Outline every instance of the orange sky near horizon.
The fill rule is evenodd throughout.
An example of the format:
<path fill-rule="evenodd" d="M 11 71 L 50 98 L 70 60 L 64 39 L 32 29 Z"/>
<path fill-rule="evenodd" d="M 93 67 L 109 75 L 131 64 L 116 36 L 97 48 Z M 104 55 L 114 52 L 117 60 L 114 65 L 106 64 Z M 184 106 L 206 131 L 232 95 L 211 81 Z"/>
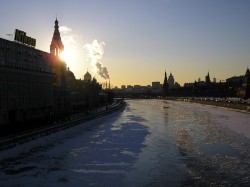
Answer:
<path fill-rule="evenodd" d="M 101 83 L 106 81 L 97 71 L 97 62 L 107 69 L 112 86 L 131 85 L 150 85 L 155 81 L 163 82 L 165 70 L 168 75 L 172 73 L 176 81 L 182 85 L 186 82 L 193 82 L 199 78 L 204 79 L 209 71 L 211 79 L 215 77 L 217 81 L 223 81 L 229 77 L 243 75 L 250 66 L 250 23 L 250 1 L 218 0 L 195 0 L 191 1 L 181 0 L 168 1 L 162 0 L 157 1 L 147 0 L 131 1 L 133 0 L 121 1 L 111 0 L 103 1 L 99 0 L 85 1 L 76 0 L 72 1 L 60 0 L 51 1 L 13 0 L 2 0 L 0 10 L 0 19 L 1 23 L 0 38 L 10 39 L 6 34 L 13 33 L 16 28 L 22 30 L 37 40 L 36 48 L 48 52 L 54 29 L 54 22 L 57 15 L 59 25 L 62 29 L 61 34 L 65 48 L 66 62 L 77 78 L 82 78 L 87 70 Z M 95 41 L 102 46 L 102 55 L 95 60 L 90 55 L 86 45 L 91 45 Z"/>

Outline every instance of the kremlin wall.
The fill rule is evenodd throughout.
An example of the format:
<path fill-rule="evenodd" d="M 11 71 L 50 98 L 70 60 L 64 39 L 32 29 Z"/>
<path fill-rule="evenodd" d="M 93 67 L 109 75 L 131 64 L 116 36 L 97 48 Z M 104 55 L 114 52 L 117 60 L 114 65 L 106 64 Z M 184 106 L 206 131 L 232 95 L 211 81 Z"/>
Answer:
<path fill-rule="evenodd" d="M 0 125 L 23 122 L 31 120 L 46 119 L 63 116 L 79 112 L 85 111 L 90 108 L 99 106 L 99 105 L 112 100 L 108 94 L 104 93 L 101 86 L 96 79 L 91 77 L 90 73 L 87 72 L 84 77 L 84 80 L 76 79 L 74 75 L 66 65 L 66 62 L 59 57 L 60 53 L 65 49 L 61 39 L 58 22 L 56 18 L 54 29 L 54 31 L 50 47 L 50 53 L 45 52 L 34 48 L 36 42 L 33 38 L 26 36 L 25 32 L 16 29 L 16 33 L 15 41 L 11 41 L 0 38 Z"/>

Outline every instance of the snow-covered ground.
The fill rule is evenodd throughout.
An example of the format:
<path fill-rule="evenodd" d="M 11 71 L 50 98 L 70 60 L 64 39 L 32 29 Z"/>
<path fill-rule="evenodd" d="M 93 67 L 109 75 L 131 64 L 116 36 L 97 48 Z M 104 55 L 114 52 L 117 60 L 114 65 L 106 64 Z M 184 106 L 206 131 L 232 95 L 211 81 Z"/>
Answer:
<path fill-rule="evenodd" d="M 46 136 L 18 146 L 12 149 L 0 152 L 0 186 L 248 186 L 250 182 L 250 130 L 249 126 L 250 114 L 234 111 L 227 109 L 182 102 L 155 100 L 129 100 L 125 110 L 83 124 L 75 127 Z"/>

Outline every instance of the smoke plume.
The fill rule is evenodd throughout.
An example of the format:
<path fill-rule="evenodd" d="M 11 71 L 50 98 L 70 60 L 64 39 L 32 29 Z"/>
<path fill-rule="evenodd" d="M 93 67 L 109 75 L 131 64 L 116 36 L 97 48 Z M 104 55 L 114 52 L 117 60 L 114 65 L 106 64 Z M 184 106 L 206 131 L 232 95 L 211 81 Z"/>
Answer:
<path fill-rule="evenodd" d="M 97 74 L 101 76 L 101 77 L 105 79 L 109 79 L 109 74 L 107 68 L 103 66 L 104 65 L 100 62 L 104 53 L 104 48 L 105 44 L 104 42 L 100 42 L 100 44 L 97 40 L 93 40 L 93 42 L 89 44 L 84 45 L 84 47 L 88 52 L 88 60 L 91 64 L 95 66 L 95 70 Z"/>
<path fill-rule="evenodd" d="M 105 79 L 109 79 L 109 76 L 108 71 L 106 67 L 102 67 L 104 66 L 100 63 L 98 61 L 96 64 L 97 70 L 98 75 L 99 75 L 103 78 Z"/>

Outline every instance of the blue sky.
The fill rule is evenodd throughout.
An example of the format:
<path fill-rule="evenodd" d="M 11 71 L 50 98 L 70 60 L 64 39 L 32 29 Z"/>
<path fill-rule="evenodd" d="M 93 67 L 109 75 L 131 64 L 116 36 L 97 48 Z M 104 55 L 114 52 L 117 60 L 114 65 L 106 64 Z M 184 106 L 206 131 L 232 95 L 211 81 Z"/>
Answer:
<path fill-rule="evenodd" d="M 73 56 L 68 64 L 70 68 L 75 74 L 77 78 L 82 78 L 87 69 L 100 82 L 106 81 L 97 74 L 87 58 L 87 52 L 83 46 L 96 40 L 104 43 L 104 53 L 101 60 L 102 64 L 109 70 L 111 84 L 119 86 L 123 84 L 128 85 L 140 84 L 147 85 L 154 81 L 163 81 L 164 71 L 172 72 L 176 81 L 182 84 L 186 82 L 193 82 L 199 78 L 203 80 L 209 70 L 210 76 L 222 80 L 235 75 L 241 75 L 245 73 L 247 66 L 250 66 L 250 0 L 125 0 L 45 0 L 41 1 L 29 0 L 0 0 L 0 19 L 1 23 L 0 38 L 8 38 L 6 34 L 13 33 L 15 28 L 25 31 L 28 35 L 37 39 L 37 48 L 48 52 L 53 33 L 56 14 L 59 21 L 59 26 L 65 26 L 72 30 L 64 36 L 71 36 L 75 42 L 65 42 L 66 49 L 71 50 Z"/>

